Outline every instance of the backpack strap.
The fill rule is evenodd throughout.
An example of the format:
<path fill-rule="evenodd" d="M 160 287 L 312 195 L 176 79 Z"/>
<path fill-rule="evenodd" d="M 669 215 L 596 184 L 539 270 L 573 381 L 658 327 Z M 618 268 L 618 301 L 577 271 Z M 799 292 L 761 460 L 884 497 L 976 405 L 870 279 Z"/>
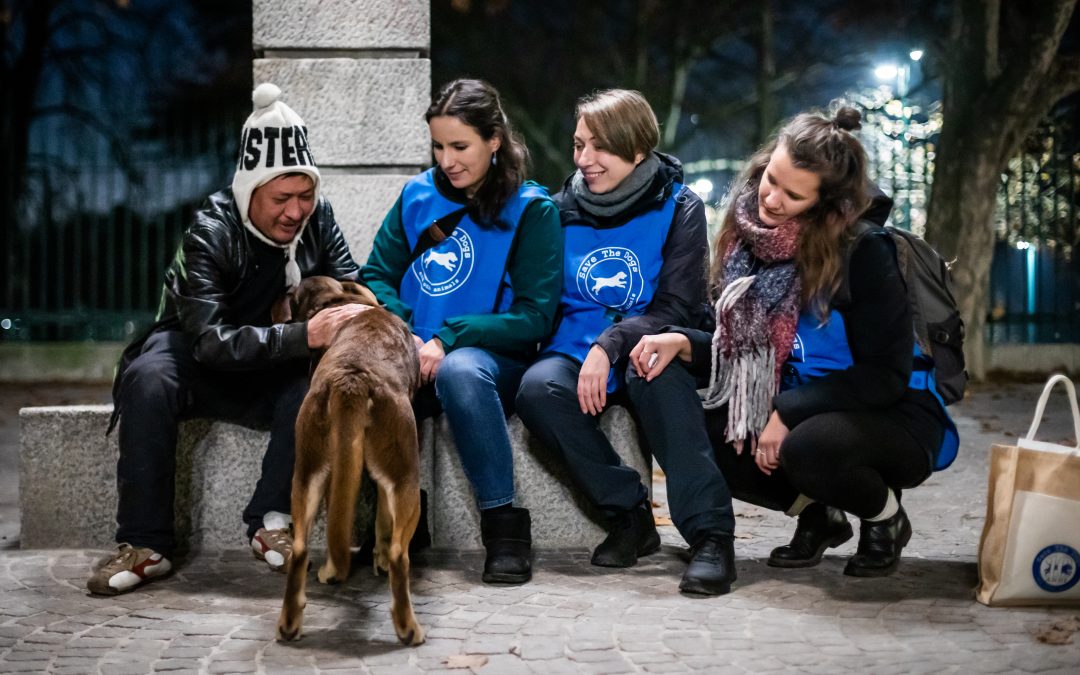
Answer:
<path fill-rule="evenodd" d="M 841 283 L 831 300 L 831 304 L 838 307 L 845 306 L 851 302 L 851 294 L 849 274 L 851 256 L 865 236 L 873 234 L 886 234 L 886 229 L 868 220 L 860 219 L 850 227 L 851 236 L 843 253 Z"/>

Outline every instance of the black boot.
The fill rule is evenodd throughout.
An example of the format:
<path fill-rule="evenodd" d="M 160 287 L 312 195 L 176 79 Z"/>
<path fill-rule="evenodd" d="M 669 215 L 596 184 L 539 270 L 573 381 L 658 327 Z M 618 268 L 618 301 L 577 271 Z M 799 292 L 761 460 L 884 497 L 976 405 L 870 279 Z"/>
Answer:
<path fill-rule="evenodd" d="M 860 537 L 856 553 L 849 561 L 844 570 L 844 574 L 859 577 L 874 577 L 891 575 L 899 565 L 901 551 L 911 538 L 912 528 L 904 510 L 901 505 L 896 514 L 887 520 L 875 522 L 863 520 L 860 527 Z"/>
<path fill-rule="evenodd" d="M 715 533 L 704 536 L 691 549 L 691 560 L 682 578 L 679 589 L 685 593 L 708 595 L 720 595 L 728 593 L 737 576 L 734 561 L 733 536 Z"/>
<path fill-rule="evenodd" d="M 528 509 L 513 507 L 481 510 L 481 532 L 483 544 L 487 552 L 482 579 L 486 583 L 523 584 L 531 579 L 531 519 Z"/>
<path fill-rule="evenodd" d="M 591 561 L 593 565 L 605 567 L 630 567 L 636 564 L 638 558 L 658 551 L 660 547 L 660 538 L 657 530 L 649 501 L 645 500 L 632 509 L 612 519 L 607 537 L 595 548 Z"/>
<path fill-rule="evenodd" d="M 799 568 L 815 566 L 820 562 L 825 550 L 843 544 L 853 536 L 853 530 L 843 511 L 820 503 L 814 503 L 805 507 L 799 516 L 796 530 L 789 544 L 773 549 L 767 562 L 768 566 L 787 568 Z"/>

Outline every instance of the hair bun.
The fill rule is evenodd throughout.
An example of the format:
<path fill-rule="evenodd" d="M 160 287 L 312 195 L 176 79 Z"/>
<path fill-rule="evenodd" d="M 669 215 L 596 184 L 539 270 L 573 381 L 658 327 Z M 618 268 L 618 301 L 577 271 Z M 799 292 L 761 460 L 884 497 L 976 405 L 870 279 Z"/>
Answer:
<path fill-rule="evenodd" d="M 842 106 L 836 111 L 832 122 L 839 128 L 848 131 L 853 131 L 861 128 L 861 114 L 856 108 L 849 106 Z"/>

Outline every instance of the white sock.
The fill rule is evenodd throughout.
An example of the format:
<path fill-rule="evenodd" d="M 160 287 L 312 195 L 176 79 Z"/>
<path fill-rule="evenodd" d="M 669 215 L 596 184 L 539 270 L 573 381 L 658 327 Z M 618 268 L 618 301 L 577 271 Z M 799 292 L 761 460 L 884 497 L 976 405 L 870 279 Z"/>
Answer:
<path fill-rule="evenodd" d="M 899 511 L 899 503 L 893 490 L 887 488 L 887 500 L 883 509 L 879 514 L 871 518 L 864 519 L 870 522 L 878 522 L 886 520 L 893 517 Z"/>
<path fill-rule="evenodd" d="M 280 529 L 286 529 L 291 525 L 292 521 L 291 515 L 274 511 L 270 511 L 265 514 L 263 519 L 265 528 L 269 530 Z"/>
<path fill-rule="evenodd" d="M 789 509 L 784 513 L 790 517 L 798 517 L 804 509 L 816 501 L 800 493 Z"/>

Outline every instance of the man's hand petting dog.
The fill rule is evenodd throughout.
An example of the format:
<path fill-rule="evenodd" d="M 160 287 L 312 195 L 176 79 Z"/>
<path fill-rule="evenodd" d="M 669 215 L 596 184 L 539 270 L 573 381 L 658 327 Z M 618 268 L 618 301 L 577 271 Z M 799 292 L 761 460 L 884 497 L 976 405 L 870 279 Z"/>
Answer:
<path fill-rule="evenodd" d="M 364 311 L 371 309 L 369 305 L 349 304 L 329 308 L 321 310 L 308 321 L 307 330 L 308 348 L 313 349 L 324 349 L 328 347 L 343 324 L 353 317 Z"/>

